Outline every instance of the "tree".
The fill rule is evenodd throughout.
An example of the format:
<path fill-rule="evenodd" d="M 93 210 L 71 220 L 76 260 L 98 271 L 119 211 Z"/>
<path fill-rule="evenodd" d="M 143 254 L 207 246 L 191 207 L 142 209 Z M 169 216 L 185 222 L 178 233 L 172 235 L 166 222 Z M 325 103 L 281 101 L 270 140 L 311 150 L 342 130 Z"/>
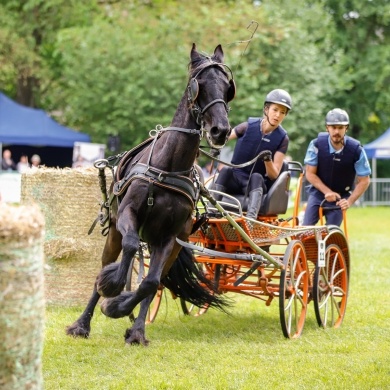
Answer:
<path fill-rule="evenodd" d="M 327 11 L 332 17 L 334 24 L 334 29 L 332 33 L 332 41 L 333 45 L 343 50 L 343 55 L 338 65 L 339 81 L 341 86 L 332 98 L 333 105 L 343 107 L 351 114 L 352 127 L 350 131 L 351 135 L 367 142 L 374 139 L 388 127 L 390 114 L 390 96 L 383 87 L 390 84 L 390 3 L 386 0 L 371 0 L 361 1 L 354 0 L 344 1 L 328 0 L 324 2 Z"/>
<path fill-rule="evenodd" d="M 0 81 L 2 90 L 26 105 L 38 106 L 57 115 L 56 119 L 68 126 L 90 133 L 94 142 L 105 143 L 109 135 L 120 135 L 123 150 L 131 148 L 147 137 L 149 131 L 159 124 L 168 126 L 187 83 L 186 64 L 192 42 L 196 43 L 199 49 L 211 53 L 220 42 L 225 52 L 225 61 L 232 69 L 237 85 L 237 97 L 231 104 L 230 120 L 233 126 L 252 116 L 261 116 L 264 98 L 271 89 L 284 88 L 292 94 L 294 108 L 284 122 L 290 137 L 289 155 L 302 161 L 309 140 L 324 129 L 323 121 L 327 111 L 336 106 L 344 107 L 351 115 L 352 124 L 350 134 L 365 142 L 373 139 L 386 128 L 390 107 L 390 96 L 382 86 L 389 84 L 389 32 L 390 6 L 387 0 L 265 0 L 261 1 L 239 0 L 183 2 L 179 1 L 137 0 L 82 2 L 59 0 L 0 0 Z"/>
<path fill-rule="evenodd" d="M 232 68 L 237 84 L 237 99 L 233 102 L 230 116 L 232 124 L 237 124 L 250 116 L 261 116 L 264 97 L 272 89 L 280 87 L 289 90 L 296 103 L 287 125 L 292 141 L 290 151 L 295 156 L 303 153 L 306 137 L 318 127 L 318 117 L 324 109 L 323 97 L 326 92 L 322 86 L 331 86 L 330 71 L 322 66 L 322 56 L 305 29 L 306 20 L 286 22 L 273 17 L 275 8 L 258 7 L 247 1 L 227 2 L 218 2 L 206 7 L 201 3 L 191 5 L 173 1 L 163 6 L 157 2 L 153 2 L 153 6 L 134 6 L 134 3 L 122 2 L 114 4 L 110 11 L 110 20 L 99 20 L 92 26 L 68 29 L 59 34 L 57 47 L 62 54 L 63 77 L 55 94 L 67 102 L 69 108 L 65 112 L 67 122 L 92 134 L 95 142 L 104 142 L 109 133 L 119 134 L 124 148 L 133 147 L 147 136 L 147 131 L 159 124 L 168 125 L 185 86 L 186 78 L 185 64 L 192 42 L 196 42 L 199 48 L 212 51 L 218 43 L 222 43 L 226 56 L 226 62 Z M 246 29 L 255 13 L 260 26 L 246 50 L 247 41 L 254 31 L 255 24 Z M 306 38 L 305 46 L 297 37 Z"/>
<path fill-rule="evenodd" d="M 47 90 L 59 75 L 60 71 L 54 45 L 58 31 L 73 25 L 81 25 L 90 23 L 94 15 L 99 10 L 94 3 L 86 4 L 73 0 L 29 0 L 25 1 L 11 0 L 1 0 L 0 5 L 0 60 L 2 65 L 0 72 L 0 81 L 8 94 L 15 97 L 17 101 L 25 105 L 34 107 L 38 105 Z M 50 105 L 50 101 L 45 103 Z"/>

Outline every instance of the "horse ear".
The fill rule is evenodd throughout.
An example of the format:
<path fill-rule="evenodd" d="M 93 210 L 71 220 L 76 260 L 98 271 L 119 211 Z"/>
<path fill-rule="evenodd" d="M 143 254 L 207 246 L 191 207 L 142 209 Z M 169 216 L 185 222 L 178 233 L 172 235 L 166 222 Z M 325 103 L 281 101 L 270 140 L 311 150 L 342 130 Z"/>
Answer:
<path fill-rule="evenodd" d="M 197 50 L 196 48 L 196 44 L 194 43 L 193 43 L 190 56 L 191 60 L 192 61 L 193 61 L 199 58 L 200 56 L 200 55 Z"/>
<path fill-rule="evenodd" d="M 223 47 L 219 44 L 215 49 L 214 53 L 214 57 L 217 62 L 222 63 L 223 63 L 224 58 L 224 54 L 222 48 Z"/>

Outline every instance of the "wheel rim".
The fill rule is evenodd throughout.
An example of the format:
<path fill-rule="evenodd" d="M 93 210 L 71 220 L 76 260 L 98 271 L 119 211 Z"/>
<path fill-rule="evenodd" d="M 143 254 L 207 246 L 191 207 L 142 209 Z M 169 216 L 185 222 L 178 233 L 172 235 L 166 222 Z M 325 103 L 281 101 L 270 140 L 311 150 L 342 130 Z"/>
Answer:
<path fill-rule="evenodd" d="M 182 298 L 180 298 L 180 302 L 182 310 L 184 315 L 192 315 L 196 317 L 202 315 L 206 313 L 209 307 L 209 305 L 206 305 L 200 308 L 186 301 Z"/>
<path fill-rule="evenodd" d="M 336 244 L 331 244 L 326 248 L 325 257 L 325 267 L 316 267 L 314 278 L 313 293 L 313 297 L 316 317 L 318 325 L 324 328 L 332 327 L 335 328 L 339 327 L 343 321 L 346 309 L 348 290 L 348 277 L 346 263 L 344 256 L 340 248 Z"/>
<path fill-rule="evenodd" d="M 296 338 L 300 336 L 302 332 L 307 312 L 308 294 L 308 287 L 309 281 L 305 248 L 301 242 L 293 240 L 288 246 L 284 256 L 284 268 L 281 272 L 280 281 L 279 306 L 280 312 L 280 320 L 283 333 L 286 338 Z"/>
<path fill-rule="evenodd" d="M 198 307 L 186 301 L 182 298 L 180 298 L 180 303 L 182 311 L 184 315 L 191 315 L 196 317 L 202 315 L 206 313 L 209 307 L 208 303 L 202 307 Z M 198 263 L 199 267 L 205 267 L 204 271 L 210 274 L 212 266 L 211 264 L 211 268 L 206 264 L 201 263 L 203 264 Z"/>

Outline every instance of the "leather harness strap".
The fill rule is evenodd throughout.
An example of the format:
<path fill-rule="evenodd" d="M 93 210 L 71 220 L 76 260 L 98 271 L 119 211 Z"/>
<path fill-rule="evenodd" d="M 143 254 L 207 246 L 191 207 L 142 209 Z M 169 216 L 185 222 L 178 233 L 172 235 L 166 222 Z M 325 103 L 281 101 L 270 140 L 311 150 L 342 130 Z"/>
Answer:
<path fill-rule="evenodd" d="M 194 187 L 194 182 L 188 177 L 179 175 L 171 176 L 173 173 L 165 172 L 141 163 L 136 163 L 126 175 L 123 179 L 115 183 L 113 190 L 114 195 L 121 196 L 134 179 L 139 179 L 148 181 L 160 187 L 172 190 L 180 193 L 188 198 L 193 206 L 198 196 L 198 194 Z M 148 206 L 152 202 L 149 189 Z"/>

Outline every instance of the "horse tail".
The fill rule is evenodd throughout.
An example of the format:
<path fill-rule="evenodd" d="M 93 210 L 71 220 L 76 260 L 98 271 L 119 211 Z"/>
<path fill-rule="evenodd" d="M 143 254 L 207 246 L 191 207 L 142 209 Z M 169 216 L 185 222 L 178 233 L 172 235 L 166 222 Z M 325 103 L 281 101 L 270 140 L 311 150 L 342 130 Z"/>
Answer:
<path fill-rule="evenodd" d="M 231 306 L 229 300 L 219 294 L 213 282 L 206 278 L 206 277 L 200 268 L 199 268 L 191 249 L 183 247 L 179 253 L 178 257 L 170 269 L 168 273 L 162 280 L 162 284 L 166 287 L 176 296 L 198 307 L 204 307 L 205 305 L 219 309 L 226 313 L 227 307 Z"/>

